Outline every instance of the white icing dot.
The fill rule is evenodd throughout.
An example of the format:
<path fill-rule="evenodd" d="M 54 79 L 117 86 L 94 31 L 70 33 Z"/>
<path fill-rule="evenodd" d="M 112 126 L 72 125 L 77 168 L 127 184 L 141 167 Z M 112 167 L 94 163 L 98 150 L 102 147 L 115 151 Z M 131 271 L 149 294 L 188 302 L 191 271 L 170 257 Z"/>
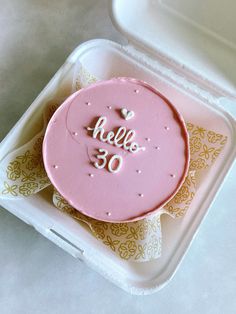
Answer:
<path fill-rule="evenodd" d="M 150 138 L 146 138 L 146 141 L 150 142 L 152 140 Z"/>
<path fill-rule="evenodd" d="M 169 175 L 173 178 L 177 177 L 174 175 L 176 174 L 174 174 Z"/>
<path fill-rule="evenodd" d="M 139 90 L 137 89 L 134 90 L 135 93 L 139 93 Z"/>
<path fill-rule="evenodd" d="M 73 132 L 73 135 L 77 136 L 79 134 L 77 132 Z"/>
<path fill-rule="evenodd" d="M 113 108 L 111 106 L 107 106 L 107 108 L 111 110 Z"/>
<path fill-rule="evenodd" d="M 139 194 L 140 197 L 144 197 L 144 194 L 140 193 Z"/>
<path fill-rule="evenodd" d="M 139 175 L 141 172 L 141 170 L 136 170 L 136 171 Z"/>
<path fill-rule="evenodd" d="M 111 213 L 109 212 L 105 213 L 108 215 L 106 216 L 111 216 Z"/>
<path fill-rule="evenodd" d="M 86 105 L 90 106 L 92 104 L 89 102 L 85 102 Z"/>
<path fill-rule="evenodd" d="M 89 175 L 90 177 L 94 177 L 94 174 L 90 173 Z"/>
<path fill-rule="evenodd" d="M 55 169 L 58 169 L 58 165 L 53 165 L 54 170 Z"/>
<path fill-rule="evenodd" d="M 160 147 L 158 146 L 155 147 L 156 150 L 160 150 Z"/>
<path fill-rule="evenodd" d="M 169 130 L 170 128 L 167 126 L 165 126 L 165 130 Z"/>

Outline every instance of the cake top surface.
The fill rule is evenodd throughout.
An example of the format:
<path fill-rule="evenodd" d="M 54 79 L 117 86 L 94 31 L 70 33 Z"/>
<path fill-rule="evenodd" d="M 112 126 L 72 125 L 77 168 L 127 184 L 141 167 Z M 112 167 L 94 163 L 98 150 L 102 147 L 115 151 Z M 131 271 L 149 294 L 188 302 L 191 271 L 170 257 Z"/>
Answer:
<path fill-rule="evenodd" d="M 43 144 L 43 155 L 45 168 L 52 183 L 61 195 L 76 209 L 82 213 L 98 220 L 114 222 L 132 221 L 145 217 L 161 207 L 178 191 L 187 173 L 189 158 L 188 136 L 183 119 L 171 103 L 151 86 L 144 82 L 129 78 L 117 78 L 106 81 L 98 82 L 71 95 L 56 111 L 48 124 Z"/>

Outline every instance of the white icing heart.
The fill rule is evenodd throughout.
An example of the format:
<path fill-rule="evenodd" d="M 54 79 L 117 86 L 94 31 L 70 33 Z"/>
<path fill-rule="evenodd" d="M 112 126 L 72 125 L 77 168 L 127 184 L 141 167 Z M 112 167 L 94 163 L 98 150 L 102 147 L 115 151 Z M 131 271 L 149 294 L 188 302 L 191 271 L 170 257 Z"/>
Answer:
<path fill-rule="evenodd" d="M 134 117 L 135 113 L 134 115 L 134 111 L 130 111 L 125 108 L 122 108 L 121 111 L 121 113 L 124 119 L 127 120 L 128 120 Z"/>

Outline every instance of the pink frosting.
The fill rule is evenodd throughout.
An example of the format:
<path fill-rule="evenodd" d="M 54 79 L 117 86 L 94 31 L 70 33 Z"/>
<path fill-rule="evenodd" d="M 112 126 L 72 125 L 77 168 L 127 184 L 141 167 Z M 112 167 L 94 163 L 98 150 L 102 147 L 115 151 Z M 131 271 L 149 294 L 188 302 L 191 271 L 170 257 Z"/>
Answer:
<path fill-rule="evenodd" d="M 178 191 L 187 173 L 189 158 L 188 136 L 183 119 L 171 103 L 155 89 L 144 82 L 129 78 L 116 78 L 111 80 L 99 82 L 75 93 L 64 102 L 55 113 L 49 123 L 46 132 L 43 145 L 43 156 L 46 171 L 53 185 L 70 204 L 81 213 L 99 220 L 114 222 L 119 222 L 137 220 L 156 211 L 168 201 Z M 146 149 L 134 153 L 111 144 L 102 142 L 99 137 L 93 139 L 93 132 L 86 127 L 94 128 L 97 121 L 100 116 L 106 117 L 107 121 L 104 127 L 106 133 L 111 130 L 115 132 L 119 127 L 124 126 L 127 130 L 135 130 L 135 136 L 132 141 L 137 143 Z M 102 163 L 96 157 L 100 148 L 108 150 L 108 162 L 112 155 L 116 154 L 122 157 L 123 161 L 120 171 L 112 174 L 108 169 L 108 164 L 102 169 L 96 169 L 94 162 Z M 125 120 L 121 113 L 122 107 L 135 113 L 129 120 Z"/>

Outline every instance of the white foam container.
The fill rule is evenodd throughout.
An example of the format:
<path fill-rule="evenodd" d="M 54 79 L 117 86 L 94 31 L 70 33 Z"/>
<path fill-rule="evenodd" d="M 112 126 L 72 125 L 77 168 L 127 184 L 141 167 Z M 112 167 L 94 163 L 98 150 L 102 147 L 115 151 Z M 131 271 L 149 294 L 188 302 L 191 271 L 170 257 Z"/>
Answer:
<path fill-rule="evenodd" d="M 56 88 L 60 85 L 61 95 L 69 94 L 74 66 L 77 59 L 92 73 L 101 79 L 107 79 L 114 76 L 130 76 L 145 80 L 157 87 L 160 91 L 173 101 L 186 120 L 228 136 L 228 141 L 222 153 L 207 175 L 187 213 L 183 218 L 175 220 L 162 215 L 163 249 L 161 258 L 150 262 L 138 263 L 123 261 L 90 234 L 87 228 L 55 209 L 51 202 L 49 188 L 31 197 L 20 200 L 0 200 L 0 204 L 12 213 L 35 228 L 39 232 L 75 257 L 84 261 L 92 268 L 121 288 L 133 294 L 148 294 L 158 291 L 171 279 L 185 254 L 210 206 L 229 170 L 236 156 L 236 121 L 223 107 L 233 111 L 236 94 L 236 43 L 236 21 L 233 16 L 236 9 L 236 1 L 228 0 L 222 5 L 211 0 L 180 0 L 152 1 L 120 0 L 113 0 L 110 6 L 113 22 L 129 41 L 125 47 L 110 41 L 99 39 L 86 42 L 77 47 L 0 145 L 0 159 L 15 148 L 28 141 L 33 136 L 27 131 L 41 113 L 47 100 L 54 94 Z M 220 15 L 227 16 L 227 19 L 222 19 Z"/>

